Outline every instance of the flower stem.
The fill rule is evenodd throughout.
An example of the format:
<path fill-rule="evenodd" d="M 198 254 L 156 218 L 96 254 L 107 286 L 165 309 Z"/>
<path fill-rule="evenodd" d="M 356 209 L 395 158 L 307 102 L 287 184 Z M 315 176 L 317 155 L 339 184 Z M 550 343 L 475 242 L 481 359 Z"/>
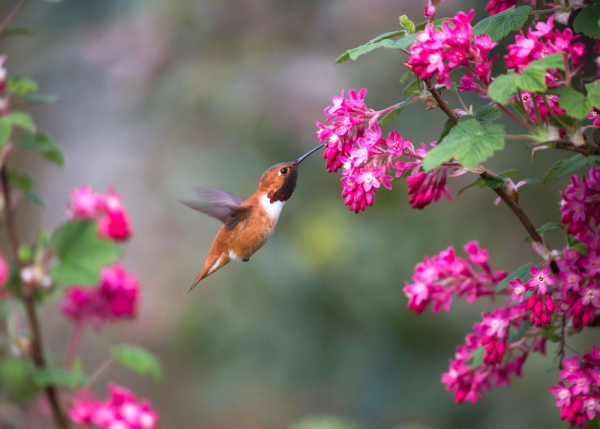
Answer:
<path fill-rule="evenodd" d="M 0 33 L 1 33 L 8 28 L 8 27 L 17 16 L 25 5 L 26 5 L 29 0 L 21 0 L 13 10 L 5 19 L 0 25 Z"/>
<path fill-rule="evenodd" d="M 67 369 L 71 369 L 74 361 L 81 338 L 84 327 L 83 323 L 79 321 L 74 325 L 73 330 L 68 342 L 67 351 L 65 357 L 65 366 Z"/>
<path fill-rule="evenodd" d="M 510 118 L 514 120 L 521 125 L 526 129 L 529 131 L 533 131 L 530 125 L 517 116 L 505 106 L 501 104 L 496 103 L 495 106 L 497 107 L 510 117 Z"/>
<path fill-rule="evenodd" d="M 32 360 L 35 366 L 40 369 L 46 369 L 47 365 L 44 354 L 40 327 L 34 300 L 34 292 L 31 287 L 27 287 L 18 280 L 17 281 L 23 297 L 23 301 L 31 334 L 32 350 Z M 0 180 L 5 203 L 6 223 L 10 244 L 15 258 L 20 269 L 20 263 L 18 258 L 19 240 L 10 205 L 10 190 L 6 165 L 5 163 L 0 170 Z M 68 420 L 61 407 L 58 392 L 54 385 L 50 384 L 45 389 L 46 395 L 48 399 L 56 426 L 61 429 L 68 429 L 70 425 Z"/>

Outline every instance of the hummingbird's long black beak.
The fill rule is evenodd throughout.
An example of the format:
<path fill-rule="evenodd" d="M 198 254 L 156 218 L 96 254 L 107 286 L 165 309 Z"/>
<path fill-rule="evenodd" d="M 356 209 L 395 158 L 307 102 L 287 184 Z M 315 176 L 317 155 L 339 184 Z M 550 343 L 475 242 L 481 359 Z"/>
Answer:
<path fill-rule="evenodd" d="M 324 144 L 320 144 L 320 145 L 314 148 L 307 153 L 302 156 L 296 160 L 296 164 L 300 164 L 303 160 L 313 153 L 318 150 L 322 147 L 324 146 Z"/>

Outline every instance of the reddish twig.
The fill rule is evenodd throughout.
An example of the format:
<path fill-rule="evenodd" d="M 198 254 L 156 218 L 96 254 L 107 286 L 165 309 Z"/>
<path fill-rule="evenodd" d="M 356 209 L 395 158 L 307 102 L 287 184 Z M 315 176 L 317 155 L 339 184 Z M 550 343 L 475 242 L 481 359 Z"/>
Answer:
<path fill-rule="evenodd" d="M 31 334 L 32 352 L 32 360 L 35 366 L 40 369 L 46 369 L 47 365 L 43 349 L 41 331 L 35 305 L 33 289 L 17 280 L 21 292 Z M 12 250 L 20 271 L 22 267 L 18 258 L 19 240 L 10 205 L 10 189 L 6 165 L 5 163 L 0 170 L 0 181 L 5 202 L 6 224 L 10 243 Z M 45 390 L 52 412 L 53 417 L 57 427 L 61 429 L 68 429 L 70 425 L 68 420 L 62 409 L 59 398 L 58 392 L 55 386 L 51 384 Z"/>

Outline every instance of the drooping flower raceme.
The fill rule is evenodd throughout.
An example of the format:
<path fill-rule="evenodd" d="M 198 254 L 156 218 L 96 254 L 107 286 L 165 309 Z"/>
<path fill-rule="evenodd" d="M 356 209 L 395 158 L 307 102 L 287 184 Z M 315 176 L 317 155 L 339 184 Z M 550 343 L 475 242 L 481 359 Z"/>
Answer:
<path fill-rule="evenodd" d="M 329 115 L 328 124 L 316 123 L 320 130 L 318 134 L 319 141 L 326 144 L 324 155 L 328 171 L 335 172 L 342 167 L 342 196 L 349 209 L 357 213 L 373 204 L 374 196 L 381 187 L 391 189 L 394 169 L 396 179 L 408 173 L 406 180 L 408 184 L 409 202 L 413 208 L 422 208 L 434 201 L 438 202 L 443 194 L 450 199 L 450 195 L 445 185 L 448 167 L 434 170 L 428 173 L 422 171 L 422 160 L 428 150 L 424 144 L 417 150 L 409 139 L 405 139 L 395 130 L 389 133 L 387 139 L 383 138 L 376 121 L 396 106 L 380 111 L 371 110 L 363 103 L 368 90 L 365 88 L 359 91 L 350 90 L 348 100 L 343 91 L 341 97 L 333 97 L 333 105 L 326 108 L 325 113 Z"/>
<path fill-rule="evenodd" d="M 550 389 L 552 394 L 556 397 L 556 406 L 561 408 L 560 418 L 569 422 L 571 426 L 578 426 L 582 429 L 587 422 L 592 420 L 600 410 L 600 348 L 593 346 L 592 350 L 583 354 L 583 356 L 575 356 L 563 359 L 563 369 L 560 373 L 560 381 Z"/>
<path fill-rule="evenodd" d="M 140 288 L 137 278 L 126 271 L 122 265 L 118 263 L 102 270 L 100 284 L 92 288 L 86 288 L 78 286 L 74 286 L 68 289 L 65 294 L 65 300 L 62 307 L 63 314 L 76 323 L 90 324 L 94 328 L 98 329 L 108 322 L 134 317 L 140 297 Z"/>
<path fill-rule="evenodd" d="M 441 30 L 436 30 L 434 24 L 428 23 L 424 31 L 417 33 L 417 41 L 412 45 L 409 59 L 406 64 L 415 75 L 422 79 L 433 79 L 451 89 L 450 72 L 459 67 L 465 67 L 470 70 L 464 76 L 458 89 L 463 91 L 472 90 L 479 92 L 484 92 L 491 82 L 491 70 L 497 56 L 489 60 L 489 53 L 496 45 L 487 34 L 475 36 L 470 23 L 474 16 L 474 9 L 468 15 L 461 11 L 448 21 L 443 23 Z M 475 83 L 475 79 L 479 80 L 483 86 Z"/>
<path fill-rule="evenodd" d="M 92 425 L 97 428 L 106 429 L 154 429 L 158 427 L 159 415 L 152 407 L 150 402 L 146 399 L 138 401 L 134 393 L 123 387 L 110 383 L 108 386 L 109 396 L 104 402 L 96 399 L 80 399 L 76 398 L 69 410 L 69 415 L 74 422 L 78 424 Z"/>
<path fill-rule="evenodd" d="M 67 211 L 67 219 L 95 219 L 98 223 L 98 228 L 101 235 L 116 241 L 126 241 L 131 235 L 132 231 L 128 215 L 121 203 L 121 199 L 120 195 L 111 190 L 105 195 L 95 193 L 89 186 L 85 185 L 78 189 L 73 189 L 71 193 L 72 197 L 72 201 Z"/>

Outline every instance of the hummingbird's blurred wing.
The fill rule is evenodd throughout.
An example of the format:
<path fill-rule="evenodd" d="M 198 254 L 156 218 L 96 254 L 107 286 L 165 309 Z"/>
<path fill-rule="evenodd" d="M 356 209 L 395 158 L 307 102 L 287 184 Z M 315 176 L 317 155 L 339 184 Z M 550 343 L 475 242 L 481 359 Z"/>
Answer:
<path fill-rule="evenodd" d="M 251 206 L 243 207 L 239 207 L 245 200 L 238 196 L 216 189 L 204 187 L 197 187 L 196 191 L 205 202 L 182 201 L 182 203 L 191 208 L 221 221 L 230 230 L 235 227 L 239 220 L 249 213 Z"/>

